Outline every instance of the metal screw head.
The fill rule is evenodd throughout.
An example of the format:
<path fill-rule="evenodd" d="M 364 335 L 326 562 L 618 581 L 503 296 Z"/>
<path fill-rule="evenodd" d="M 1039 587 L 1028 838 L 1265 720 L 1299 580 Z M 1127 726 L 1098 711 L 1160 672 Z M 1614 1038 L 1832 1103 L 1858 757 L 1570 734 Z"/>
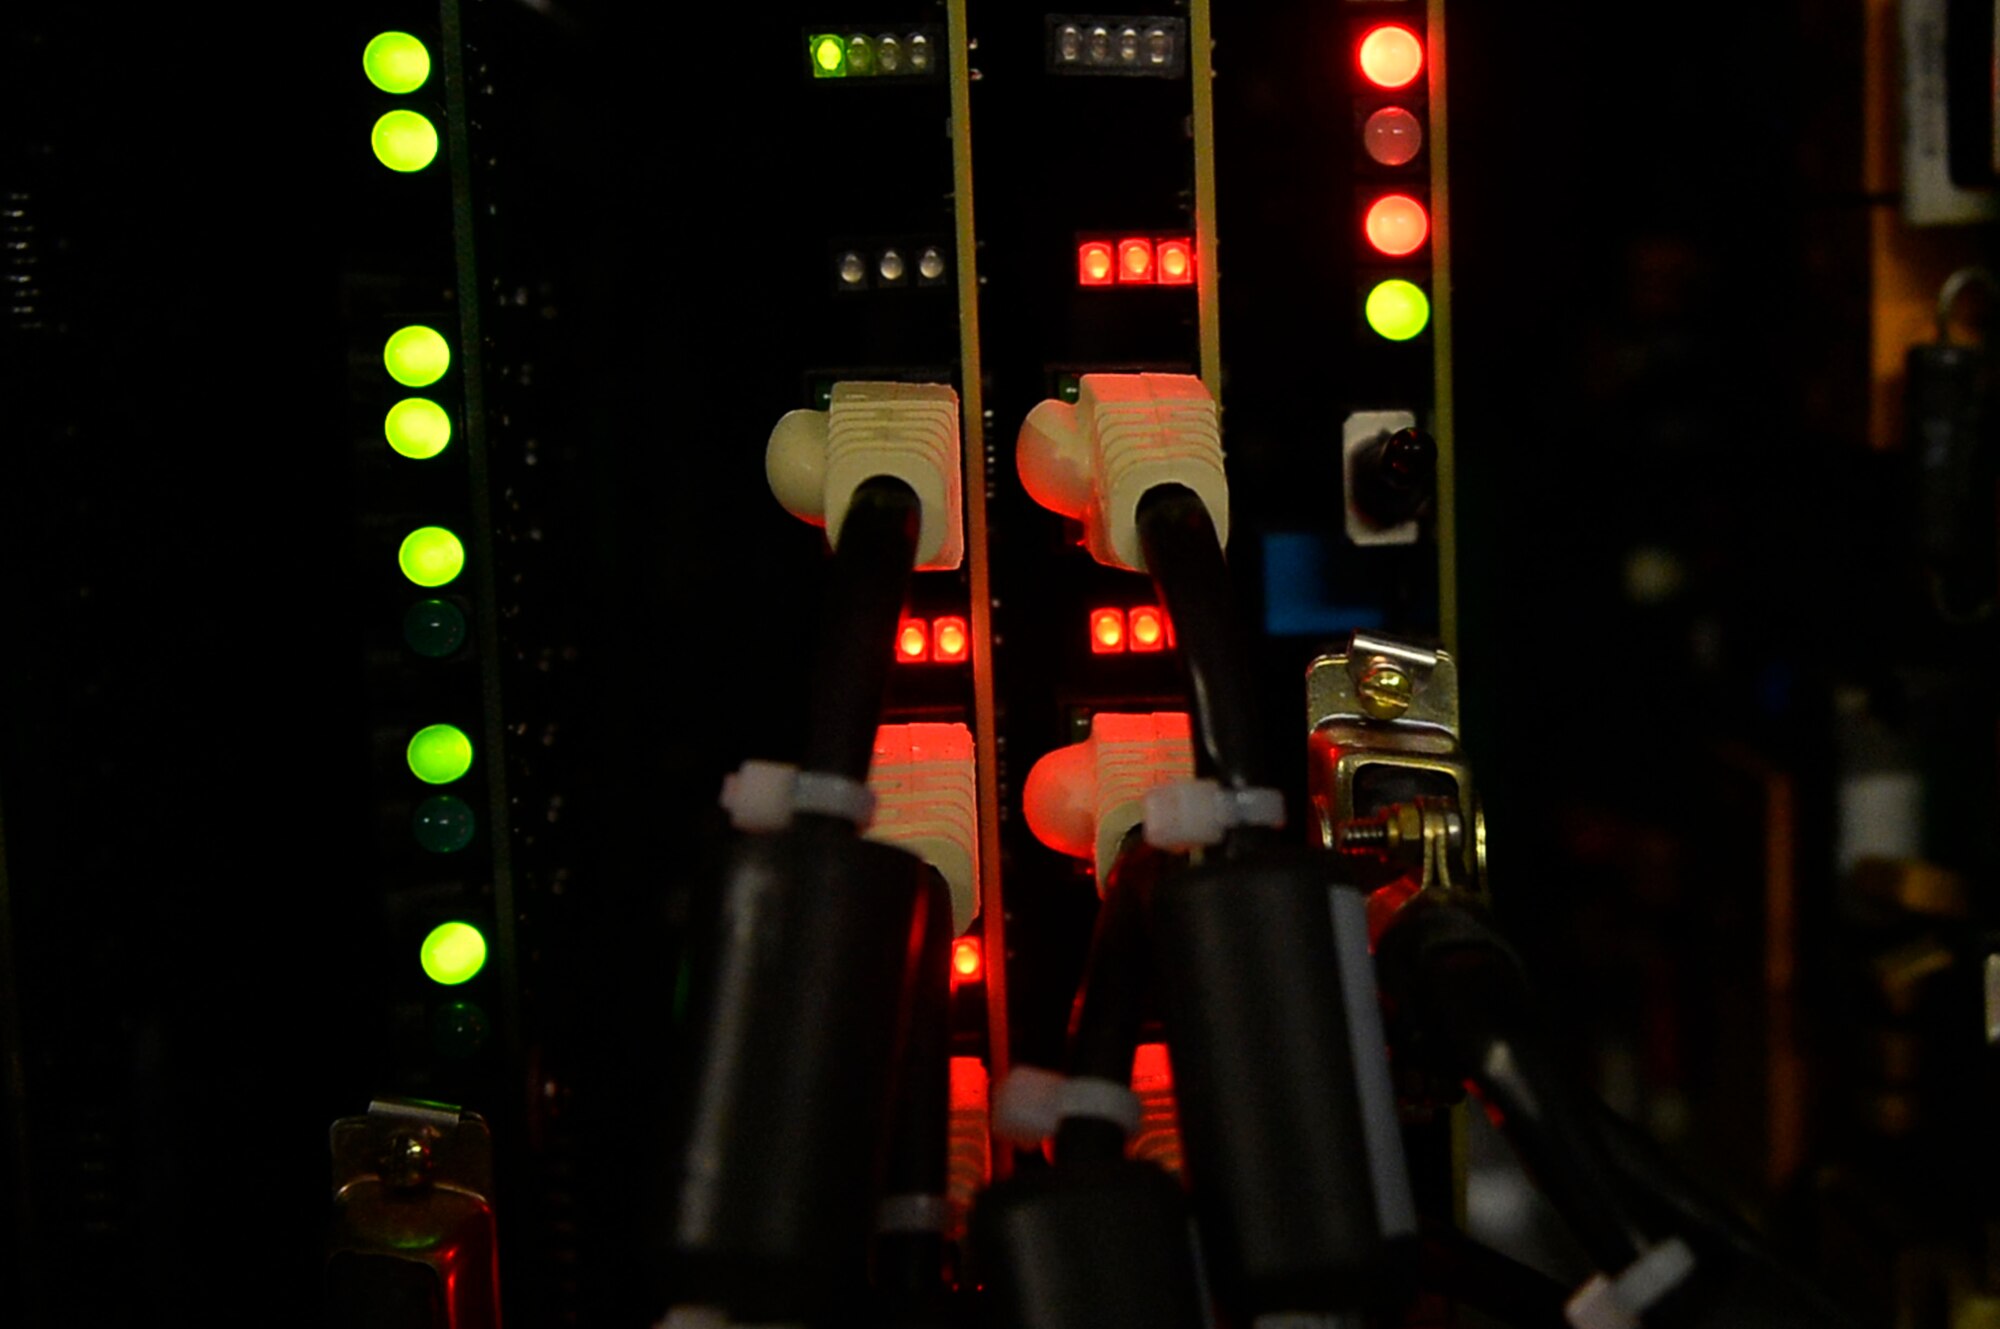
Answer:
<path fill-rule="evenodd" d="M 1371 717 L 1378 719 L 1394 719 L 1405 713 L 1413 702 L 1414 683 L 1407 671 L 1389 659 L 1379 657 L 1369 662 L 1357 686 L 1357 692 L 1363 711 Z"/>
<path fill-rule="evenodd" d="M 382 1175 L 384 1183 L 395 1189 L 413 1189 L 424 1185 L 428 1178 L 434 1159 L 430 1142 L 420 1135 L 412 1133 L 399 1133 L 391 1141 L 382 1161 Z"/>

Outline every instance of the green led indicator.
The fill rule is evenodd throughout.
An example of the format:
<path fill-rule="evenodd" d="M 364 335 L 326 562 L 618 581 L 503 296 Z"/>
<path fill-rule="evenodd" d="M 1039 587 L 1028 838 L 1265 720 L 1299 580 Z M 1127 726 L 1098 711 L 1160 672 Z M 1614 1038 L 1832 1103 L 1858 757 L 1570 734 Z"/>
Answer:
<path fill-rule="evenodd" d="M 432 1032 L 435 1045 L 446 1056 L 456 1058 L 471 1057 L 486 1045 L 490 1032 L 490 1022 L 480 1005 L 466 1001 L 454 1001 L 442 1004 L 433 1015 Z"/>
<path fill-rule="evenodd" d="M 400 173 L 411 173 L 423 170 L 436 158 L 439 146 L 438 130 L 425 115 L 405 109 L 397 109 L 384 114 L 376 121 L 371 134 L 371 145 L 376 156 L 387 167 Z"/>
<path fill-rule="evenodd" d="M 472 842 L 476 829 L 476 822 L 471 808 L 462 800 L 450 795 L 439 794 L 426 799 L 415 809 L 412 819 L 413 836 L 424 849 L 437 854 L 447 854 L 463 850 Z"/>
<path fill-rule="evenodd" d="M 848 71 L 852 75 L 865 77 L 875 74 L 875 54 L 873 42 L 865 35 L 857 34 L 849 37 L 846 46 L 846 63 Z"/>
<path fill-rule="evenodd" d="M 454 725 L 434 724 L 419 730 L 411 739 L 407 749 L 407 759 L 410 770 L 422 781 L 435 785 L 447 784 L 462 778 L 470 769 L 473 759 L 473 746 L 467 735 Z"/>
<path fill-rule="evenodd" d="M 441 658 L 454 654 L 464 643 L 468 634 L 468 626 L 465 614 L 455 603 L 440 599 L 426 599 L 410 606 L 403 618 L 403 637 L 413 651 L 430 658 Z"/>
<path fill-rule="evenodd" d="M 441 985 L 457 985 L 469 981 L 483 968 L 487 955 L 487 944 L 480 930 L 468 923 L 453 921 L 436 926 L 425 938 L 420 949 L 420 961 L 427 976 Z"/>
<path fill-rule="evenodd" d="M 426 82 L 431 71 L 431 57 L 423 42 L 408 33 L 390 31 L 381 33 L 368 42 L 363 54 L 363 69 L 370 82 L 383 92 L 400 95 L 415 91 Z"/>
<path fill-rule="evenodd" d="M 428 526 L 415 529 L 403 540 L 398 553 L 398 562 L 405 576 L 416 585 L 428 588 L 440 587 L 453 581 L 463 570 L 465 559 L 464 546 L 454 533 L 444 527 Z"/>
<path fill-rule="evenodd" d="M 450 442 L 452 430 L 450 416 L 442 406 L 430 399 L 413 397 L 400 400 L 392 406 L 385 417 L 384 430 L 386 440 L 395 452 L 407 458 L 422 460 L 437 456 Z"/>
<path fill-rule="evenodd" d="M 1429 301 L 1423 290 L 1411 282 L 1400 279 L 1389 279 L 1376 285 L 1367 298 L 1365 308 L 1366 319 L 1373 330 L 1383 337 L 1393 341 L 1406 341 L 1420 334 L 1428 324 L 1430 313 Z"/>
<path fill-rule="evenodd" d="M 822 34 L 809 37 L 809 46 L 815 78 L 843 78 L 847 75 L 846 44 L 843 38 L 834 34 Z"/>
<path fill-rule="evenodd" d="M 397 330 L 387 339 L 383 354 L 385 369 L 395 381 L 407 387 L 420 388 L 436 383 L 448 370 L 451 362 L 450 345 L 441 334 L 429 326 L 411 325 Z"/>

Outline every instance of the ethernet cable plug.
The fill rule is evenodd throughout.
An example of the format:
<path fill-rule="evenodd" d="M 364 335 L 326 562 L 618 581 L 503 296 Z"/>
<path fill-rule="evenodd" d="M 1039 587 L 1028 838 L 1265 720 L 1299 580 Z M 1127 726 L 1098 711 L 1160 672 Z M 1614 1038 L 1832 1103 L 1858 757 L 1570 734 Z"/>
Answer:
<path fill-rule="evenodd" d="M 979 909 L 978 841 L 974 743 L 969 727 L 960 723 L 913 723 L 878 727 L 868 781 L 874 812 L 866 837 L 903 848 L 923 859 L 943 877 L 951 897 L 953 935 L 965 932 Z"/>
<path fill-rule="evenodd" d="M 1144 818 L 1150 790 L 1190 779 L 1194 762 L 1189 716 L 1183 712 L 1124 714 L 1100 712 L 1092 717 L 1091 738 L 1044 755 L 1031 770 L 1023 792 L 1024 809 L 1030 829 L 1047 848 L 1094 862 L 1099 890 L 1102 894 L 1124 838 Z"/>
<path fill-rule="evenodd" d="M 829 410 L 795 410 L 782 417 L 770 435 L 765 458 L 767 481 L 778 503 L 797 518 L 827 528 L 830 543 L 838 548 L 842 527 L 856 490 L 870 479 L 887 476 L 903 481 L 918 497 L 922 512 L 916 566 L 921 571 L 957 569 L 963 560 L 962 480 L 958 398 L 947 385 L 841 381 L 833 386 Z"/>
<path fill-rule="evenodd" d="M 1101 564 L 1141 572 L 1149 571 L 1139 530 L 1138 511 L 1146 492 L 1165 484 L 1179 485 L 1193 492 L 1207 510 L 1220 543 L 1227 545 L 1228 499 L 1217 405 L 1196 376 L 1165 374 L 1085 374 L 1074 405 L 1048 399 L 1034 408 L 1023 423 L 1017 443 L 1017 467 L 1026 491 L 1043 507 L 1084 523 L 1086 547 Z"/>

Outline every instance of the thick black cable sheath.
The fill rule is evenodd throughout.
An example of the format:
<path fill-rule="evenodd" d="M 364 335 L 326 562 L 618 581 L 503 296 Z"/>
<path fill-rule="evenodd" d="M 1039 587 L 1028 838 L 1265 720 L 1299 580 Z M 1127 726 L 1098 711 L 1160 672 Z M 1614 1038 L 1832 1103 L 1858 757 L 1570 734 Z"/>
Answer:
<path fill-rule="evenodd" d="M 1258 767 L 1258 730 L 1252 681 L 1235 617 L 1232 586 L 1214 522 L 1199 497 L 1185 486 L 1164 484 L 1147 491 L 1137 506 L 1137 525 L 1147 565 L 1171 622 L 1192 702 L 1197 776 L 1215 779 L 1230 789 L 1274 787 L 1277 783 Z"/>
<path fill-rule="evenodd" d="M 1097 918 L 1069 1055 L 1068 1074 L 1129 1084 L 1133 1057 L 1145 1016 L 1151 975 L 1144 917 L 1149 895 L 1167 857 L 1145 844 L 1137 827 L 1126 838 L 1108 875 Z M 1115 1124 L 1091 1118 L 1073 1118 L 1060 1125 L 1056 1138 L 1056 1159 L 1059 1165 L 1092 1158 L 1123 1157 L 1126 1134 Z"/>
<path fill-rule="evenodd" d="M 944 1196 L 947 1189 L 949 1138 L 949 965 L 954 933 L 948 888 L 936 871 L 930 871 L 925 894 L 925 931 L 903 1048 L 882 1190 L 883 1196 Z M 883 1292 L 905 1300 L 924 1301 L 942 1293 L 943 1239 L 941 1231 L 884 1233 L 877 1239 L 876 1284 Z"/>
<path fill-rule="evenodd" d="M 914 567 L 921 516 L 919 499 L 906 483 L 890 477 L 876 477 L 856 488 L 844 520 L 822 605 L 818 651 L 808 688 L 810 711 L 804 770 L 839 775 L 860 782 L 867 778 L 894 648 L 894 637 Z"/>
<path fill-rule="evenodd" d="M 1597 1269 L 1613 1276 L 1628 1267 L 1649 1243 L 1645 1229 L 1631 1216 L 1586 1110 L 1550 1052 L 1517 958 L 1504 942 L 1469 911 L 1451 904 L 1406 909 L 1378 946 L 1378 971 L 1388 992 L 1438 1060 L 1452 1073 L 1471 1080 L 1531 1175 L 1572 1230 Z"/>

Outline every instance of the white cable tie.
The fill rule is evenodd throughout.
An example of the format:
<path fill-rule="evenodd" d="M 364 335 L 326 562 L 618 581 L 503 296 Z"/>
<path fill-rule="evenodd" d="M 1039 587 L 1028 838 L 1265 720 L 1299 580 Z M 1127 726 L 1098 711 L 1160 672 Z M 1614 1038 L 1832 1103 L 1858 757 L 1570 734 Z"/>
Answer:
<path fill-rule="evenodd" d="M 875 1230 L 879 1233 L 917 1233 L 942 1232 L 947 1226 L 949 1210 L 945 1197 L 935 1194 L 908 1193 L 883 1197 L 876 1209 Z"/>
<path fill-rule="evenodd" d="M 804 771 L 799 773 L 794 786 L 793 809 L 797 812 L 842 817 L 865 830 L 873 818 L 876 798 L 863 782 L 831 773 Z"/>
<path fill-rule="evenodd" d="M 1141 1102 L 1127 1084 L 1095 1077 L 1066 1077 L 1056 1072 L 1029 1066 L 1012 1067 L 993 1098 L 992 1125 L 996 1135 L 1024 1147 L 1034 1147 L 1054 1134 L 1064 1120 L 1077 1116 L 1105 1120 L 1117 1126 L 1129 1137 L 1137 1130 L 1141 1117 Z"/>
<path fill-rule="evenodd" d="M 876 800 L 865 784 L 834 774 L 800 770 L 792 764 L 748 759 L 737 771 L 725 776 L 719 801 L 736 829 L 749 832 L 772 832 L 789 826 L 794 815 L 801 812 L 842 817 L 864 829 L 872 819 Z"/>
<path fill-rule="evenodd" d="M 1648 1248 L 1633 1263 L 1613 1278 L 1599 1272 L 1577 1289 L 1565 1306 L 1565 1316 L 1573 1329 L 1639 1329 L 1644 1314 L 1688 1279 L 1697 1265 L 1690 1247 L 1676 1237 Z"/>
<path fill-rule="evenodd" d="M 1196 779 L 1160 785 L 1148 791 L 1145 800 L 1145 840 L 1153 847 L 1176 852 L 1218 844 L 1229 829 L 1241 826 L 1284 827 L 1285 805 L 1282 792 L 1271 788 L 1224 789 L 1216 780 Z"/>

